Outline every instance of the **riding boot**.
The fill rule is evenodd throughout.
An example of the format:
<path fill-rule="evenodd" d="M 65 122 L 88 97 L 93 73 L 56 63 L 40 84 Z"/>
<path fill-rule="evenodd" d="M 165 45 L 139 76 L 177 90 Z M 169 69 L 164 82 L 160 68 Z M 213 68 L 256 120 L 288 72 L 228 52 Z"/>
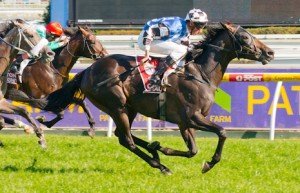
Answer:
<path fill-rule="evenodd" d="M 16 59 L 12 62 L 11 66 L 10 71 L 16 74 L 20 74 L 19 71 L 21 63 L 23 60 L 23 58 L 21 54 L 20 54 L 18 55 L 17 55 Z"/>
<path fill-rule="evenodd" d="M 159 64 L 159 66 L 158 70 L 156 70 L 153 74 L 150 79 L 150 84 L 153 85 L 160 85 L 161 79 L 160 81 L 161 77 L 166 70 L 167 69 L 167 65 L 164 63 L 163 63 Z"/>
<path fill-rule="evenodd" d="M 19 72 L 17 73 L 16 74 L 16 78 L 18 83 L 21 84 L 22 84 L 22 76 Z"/>
<path fill-rule="evenodd" d="M 161 85 L 161 78 L 167 69 L 167 68 L 172 66 L 175 62 L 172 58 L 173 57 L 167 56 L 166 58 L 161 60 L 159 65 L 159 69 L 156 71 L 154 73 L 150 79 L 150 84 L 159 85 Z"/>

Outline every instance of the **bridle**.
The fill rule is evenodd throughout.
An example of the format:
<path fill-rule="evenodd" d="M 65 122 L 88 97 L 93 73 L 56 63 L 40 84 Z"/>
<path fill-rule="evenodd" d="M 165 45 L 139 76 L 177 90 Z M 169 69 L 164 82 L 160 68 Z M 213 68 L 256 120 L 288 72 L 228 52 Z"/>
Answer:
<path fill-rule="evenodd" d="M 23 52 L 30 54 L 29 52 L 21 48 L 22 39 L 22 37 L 27 44 L 28 44 L 31 49 L 35 46 L 28 38 L 24 33 L 24 29 L 20 29 L 18 26 L 18 34 L 19 38 L 18 41 L 14 41 L 19 45 L 15 45 L 11 43 L 4 39 L 7 39 L 5 38 L 0 37 L 0 41 L 1 41 L 8 45 L 13 49 Z"/>
<path fill-rule="evenodd" d="M 27 43 L 31 50 L 34 46 L 35 46 L 24 33 L 24 29 L 22 29 L 18 26 L 16 26 L 18 31 L 18 39 L 12 43 L 9 41 L 12 35 L 11 35 L 8 33 L 5 38 L 0 37 L 0 41 L 4 42 L 7 45 L 11 47 L 10 53 L 14 50 L 15 50 L 30 54 L 28 55 L 31 55 L 30 52 L 21 48 L 22 46 L 22 38 Z M 0 56 L 0 59 L 5 59 L 8 65 L 10 61 L 10 55 L 6 56 L 2 55 L 4 56 Z M 1 77 L 6 76 L 6 73 L 8 68 L 6 68 L 6 69 L 1 75 Z M 10 30 L 10 31 L 14 29 L 15 27 L 14 28 Z"/>
<path fill-rule="evenodd" d="M 235 32 L 231 32 L 230 30 L 226 30 L 231 38 L 235 53 L 237 58 L 240 59 L 241 57 L 239 56 L 244 55 L 253 56 L 256 58 L 257 58 L 261 57 L 262 53 L 261 51 L 256 48 L 254 41 L 254 36 L 240 26 L 237 26 Z M 253 45 L 254 46 L 254 50 L 252 50 L 250 46 L 246 45 L 242 42 L 241 37 L 238 35 L 241 31 L 248 34 L 250 38 L 250 42 L 249 45 Z M 215 45 L 211 44 L 205 44 L 208 46 L 219 49 L 219 50 L 223 50 L 227 52 L 231 52 L 232 50 Z"/>
<path fill-rule="evenodd" d="M 81 34 L 83 39 L 83 43 L 84 41 L 82 49 L 83 53 L 86 47 L 87 48 L 90 54 L 90 58 L 94 60 L 96 60 L 101 57 L 100 55 L 96 55 L 96 54 L 92 52 L 92 48 L 93 50 L 95 49 L 91 47 L 93 46 L 91 45 L 90 44 L 87 39 L 83 34 Z M 72 54 L 69 48 L 70 41 L 68 41 L 67 45 L 66 49 L 67 47 L 67 51 L 72 57 L 77 58 L 81 56 L 77 56 L 73 54 Z M 101 53 L 103 53 L 104 49 L 103 46 L 100 52 Z M 96 43 L 91 43 L 91 44 L 95 44 Z"/>
<path fill-rule="evenodd" d="M 255 56 L 253 57 L 260 58 L 262 54 L 262 52 L 256 48 L 254 41 L 254 36 L 240 26 L 237 26 L 237 27 L 234 33 L 230 31 L 230 30 L 226 28 L 226 30 L 228 33 L 233 45 L 233 48 L 237 58 L 239 59 L 241 58 L 240 56 L 242 55 L 247 56 L 245 55 L 251 56 Z M 199 71 L 202 77 L 205 82 L 202 82 L 199 78 L 199 81 L 194 75 L 190 74 L 187 74 L 188 77 L 203 83 L 207 83 L 210 86 L 214 87 L 211 83 L 207 75 L 213 72 L 217 67 L 217 66 L 221 63 L 217 62 L 211 71 L 207 73 L 202 69 L 201 65 L 196 64 L 195 66 Z M 250 38 L 250 40 L 249 44 L 254 46 L 254 51 L 252 50 L 250 46 L 246 45 L 242 42 L 241 37 L 238 35 L 241 31 L 248 34 Z M 208 46 L 216 49 L 219 50 L 227 52 L 232 52 L 232 50 L 212 44 L 208 43 L 201 46 Z"/>

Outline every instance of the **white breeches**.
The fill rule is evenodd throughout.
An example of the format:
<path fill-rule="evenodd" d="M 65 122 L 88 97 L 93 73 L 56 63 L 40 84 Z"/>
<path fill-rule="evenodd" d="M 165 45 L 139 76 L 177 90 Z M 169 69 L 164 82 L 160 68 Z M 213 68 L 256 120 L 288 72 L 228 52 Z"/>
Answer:
<path fill-rule="evenodd" d="M 29 64 L 30 60 L 31 59 L 27 59 L 23 60 L 20 64 L 20 70 L 19 71 L 22 76 L 23 72 L 23 71 L 28 64 Z"/>
<path fill-rule="evenodd" d="M 181 65 L 183 63 L 179 61 L 184 58 L 184 56 L 187 52 L 187 46 L 173 42 L 169 41 L 155 40 L 155 39 L 151 42 L 150 47 L 150 52 L 158 54 L 168 55 L 175 61 L 176 61 L 177 65 Z M 143 44 L 143 37 L 144 31 L 142 31 L 139 36 L 138 40 L 138 44 L 140 48 L 140 49 L 145 51 L 145 47 Z"/>

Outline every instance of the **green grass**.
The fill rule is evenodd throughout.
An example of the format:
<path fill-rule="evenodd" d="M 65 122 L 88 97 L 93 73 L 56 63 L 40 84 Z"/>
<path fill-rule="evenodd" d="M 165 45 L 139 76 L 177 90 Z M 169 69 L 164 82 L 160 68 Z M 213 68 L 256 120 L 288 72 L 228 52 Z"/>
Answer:
<path fill-rule="evenodd" d="M 145 192 L 158 193 L 182 193 L 203 192 L 207 193 L 226 192 L 230 193 L 237 192 L 273 192 L 288 192 L 295 193 L 300 191 L 300 139 L 295 139 L 270 141 L 266 139 L 227 139 L 221 162 L 206 174 L 201 174 L 201 166 L 204 160 L 209 160 L 213 154 L 218 138 L 197 138 L 197 144 L 200 152 L 193 158 L 168 157 L 161 154 L 161 162 L 171 169 L 175 173 L 171 176 L 164 176 L 157 169 L 153 169 L 126 149 L 120 146 L 116 138 L 96 137 L 93 141 L 85 136 L 47 135 L 48 149 L 44 150 L 40 149 L 34 136 L 18 135 L 6 135 L 0 134 L 0 138 L 5 145 L 0 151 L 0 192 L 8 193 L 17 192 L 73 192 L 85 192 L 110 193 L 117 192 L 140 193 Z M 155 136 L 154 140 L 160 141 L 162 145 L 182 149 L 186 149 L 181 137 L 159 137 Z"/>

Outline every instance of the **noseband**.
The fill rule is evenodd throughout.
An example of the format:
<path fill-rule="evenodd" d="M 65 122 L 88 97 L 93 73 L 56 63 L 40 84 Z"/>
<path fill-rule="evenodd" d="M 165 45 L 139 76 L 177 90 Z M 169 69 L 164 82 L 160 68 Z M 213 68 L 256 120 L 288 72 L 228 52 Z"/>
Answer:
<path fill-rule="evenodd" d="M 234 33 L 230 32 L 232 31 L 226 30 L 228 31 L 231 38 L 232 38 L 235 52 L 238 59 L 240 59 L 240 55 L 244 55 L 253 56 L 257 58 L 258 58 L 261 56 L 262 52 L 258 50 L 256 46 L 255 47 L 254 38 L 252 34 L 251 34 L 240 26 L 239 25 Z M 250 45 L 253 45 L 254 47 L 254 51 L 249 47 L 241 44 L 240 36 L 236 36 L 237 32 L 241 32 L 239 31 L 243 31 L 243 32 L 248 34 L 251 39 Z M 237 49 L 236 47 L 237 44 Z"/>

